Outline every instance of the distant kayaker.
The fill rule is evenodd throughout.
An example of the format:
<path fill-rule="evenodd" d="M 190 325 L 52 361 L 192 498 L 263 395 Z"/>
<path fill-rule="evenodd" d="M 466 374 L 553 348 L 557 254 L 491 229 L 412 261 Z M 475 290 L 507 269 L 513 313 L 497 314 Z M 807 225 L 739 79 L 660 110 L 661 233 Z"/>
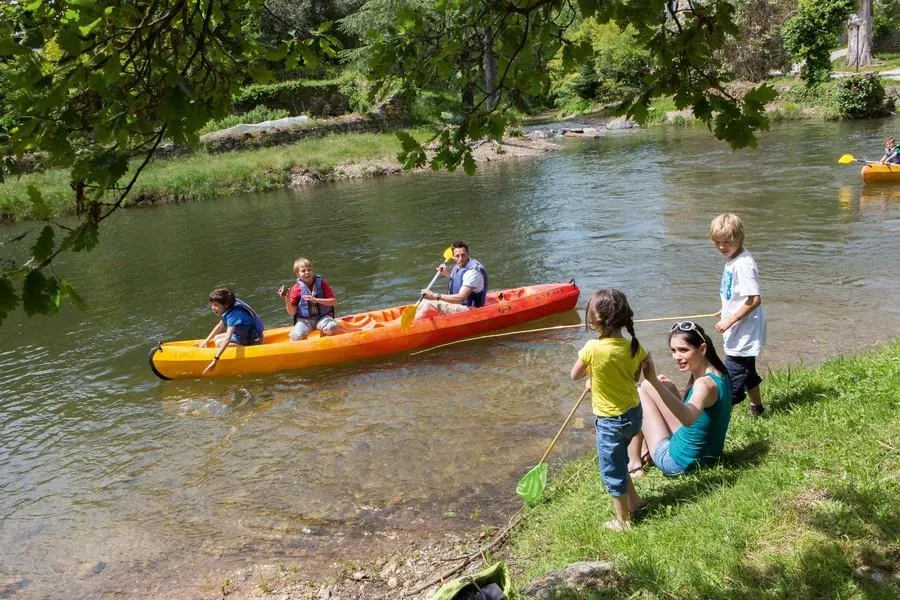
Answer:
<path fill-rule="evenodd" d="M 325 336 L 340 333 L 340 327 L 334 316 L 336 301 L 333 289 L 320 275 L 316 274 L 312 264 L 308 259 L 300 257 L 294 262 L 293 269 L 297 279 L 295 284 L 289 288 L 282 286 L 276 292 L 283 299 L 285 310 L 293 319 L 293 326 L 289 334 L 292 341 L 304 340 L 316 328 Z"/>
<path fill-rule="evenodd" d="M 885 152 L 880 162 L 883 164 L 896 164 L 900 163 L 900 145 L 897 144 L 895 138 L 889 137 L 884 140 L 885 148 Z"/>
<path fill-rule="evenodd" d="M 241 300 L 235 297 L 233 291 L 227 288 L 217 288 L 211 292 L 208 298 L 211 310 L 215 313 L 219 320 L 206 339 L 196 345 L 201 348 L 207 346 L 213 340 L 218 350 L 209 365 L 204 369 L 203 374 L 207 374 L 214 370 L 221 356 L 227 347 L 232 344 L 246 346 L 259 344 L 263 343 L 263 336 L 264 326 L 262 320 L 250 306 Z"/>
<path fill-rule="evenodd" d="M 448 292 L 444 293 L 437 293 L 427 289 L 420 290 L 425 300 L 419 304 L 416 313 L 416 319 L 431 316 L 435 314 L 449 314 L 463 312 L 471 308 L 478 308 L 485 304 L 488 288 L 488 277 L 485 269 L 481 263 L 475 259 L 470 257 L 468 247 L 463 241 L 456 241 L 451 245 L 455 267 L 448 273 L 444 262 L 437 266 L 437 271 L 441 276 L 449 278 Z"/>

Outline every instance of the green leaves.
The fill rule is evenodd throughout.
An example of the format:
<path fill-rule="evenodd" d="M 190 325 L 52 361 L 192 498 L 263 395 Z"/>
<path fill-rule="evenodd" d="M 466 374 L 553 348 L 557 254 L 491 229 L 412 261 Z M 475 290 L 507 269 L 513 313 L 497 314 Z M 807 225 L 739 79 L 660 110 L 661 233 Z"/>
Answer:
<path fill-rule="evenodd" d="M 99 241 L 99 225 L 92 221 L 83 221 L 81 225 L 70 233 L 64 240 L 61 245 L 61 249 L 70 249 L 74 251 L 90 250 L 94 248 Z"/>
<path fill-rule="evenodd" d="M 55 277 L 47 278 L 40 269 L 34 269 L 29 272 L 25 279 L 23 287 L 22 304 L 27 315 L 31 316 L 37 314 L 54 314 L 59 310 L 61 297 L 58 283 Z"/>
<path fill-rule="evenodd" d="M 831 71 L 830 51 L 837 41 L 843 22 L 855 7 L 856 0 L 800 0 L 799 9 L 785 24 L 780 32 L 786 48 L 796 61 L 802 61 L 801 76 L 808 86 L 830 79 Z"/>
<path fill-rule="evenodd" d="M 11 279 L 3 275 L 0 279 L 0 324 L 4 321 L 8 314 L 14 310 L 19 303 L 19 299 L 15 292 Z"/>
<path fill-rule="evenodd" d="M 38 264 L 42 264 L 46 259 L 50 257 L 54 249 L 54 232 L 51 226 L 47 225 L 42 230 L 37 241 L 32 247 L 32 256 Z"/>
<path fill-rule="evenodd" d="M 131 182 L 164 137 L 184 146 L 197 143 L 197 131 L 208 121 L 226 116 L 230 112 L 232 95 L 253 78 L 268 79 L 271 75 L 267 57 L 286 53 L 267 47 L 245 32 L 245 25 L 262 11 L 264 0 L 135 0 L 125 3 L 115 0 L 68 0 L 62 3 L 43 0 L 26 0 L 18 3 L 0 2 L 0 105 L 0 153 L 6 165 L 15 165 L 10 158 L 40 152 L 48 164 L 68 170 L 83 221 L 58 241 L 51 226 L 44 227 L 31 241 L 31 260 L 21 262 L 22 251 L 0 261 L 0 320 L 21 301 L 27 314 L 54 314 L 63 297 L 82 304 L 72 286 L 44 273 L 59 251 L 88 251 L 99 243 L 99 224 L 123 204 Z M 312 33 L 306 58 L 310 63 L 324 46 L 334 53 L 340 44 L 330 33 L 331 25 L 325 22 Z M 38 188 L 28 189 L 32 218 L 47 219 L 51 213 Z M 21 282 L 21 294 L 14 287 Z"/>

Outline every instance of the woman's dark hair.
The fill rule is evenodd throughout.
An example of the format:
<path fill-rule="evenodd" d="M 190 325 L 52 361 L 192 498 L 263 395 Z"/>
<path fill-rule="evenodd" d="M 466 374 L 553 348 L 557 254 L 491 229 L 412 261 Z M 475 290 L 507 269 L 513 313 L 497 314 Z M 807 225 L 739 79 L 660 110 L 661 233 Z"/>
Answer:
<path fill-rule="evenodd" d="M 632 337 L 631 346 L 631 355 L 635 356 L 640 346 L 634 332 L 633 313 L 624 293 L 616 289 L 609 288 L 596 291 L 591 297 L 585 309 L 585 328 L 597 331 L 601 337 L 608 336 L 624 327 Z"/>
<path fill-rule="evenodd" d="M 215 302 L 224 306 L 228 309 L 232 308 L 235 303 L 235 295 L 229 288 L 217 288 L 210 293 L 208 300 L 210 302 Z"/>
<path fill-rule="evenodd" d="M 718 355 L 713 342 L 700 325 L 692 323 L 693 327 L 687 330 L 677 327 L 670 331 L 668 338 L 668 342 L 671 346 L 671 339 L 676 336 L 682 339 L 694 348 L 699 348 L 699 346 L 705 343 L 706 347 L 705 357 L 712 366 L 723 375 L 727 385 L 731 388 L 727 370 L 724 363 Z M 688 383 L 687 389 L 689 390 L 694 380 L 693 375 Z"/>

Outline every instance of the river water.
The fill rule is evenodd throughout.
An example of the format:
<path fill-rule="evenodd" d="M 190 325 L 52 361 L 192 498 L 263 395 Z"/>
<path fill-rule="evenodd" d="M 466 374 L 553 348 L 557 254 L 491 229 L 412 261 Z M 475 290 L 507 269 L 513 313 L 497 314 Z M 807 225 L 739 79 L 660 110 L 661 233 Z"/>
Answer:
<path fill-rule="evenodd" d="M 433 352 L 339 367 L 258 377 L 161 382 L 145 363 L 148 349 L 158 340 L 203 337 L 214 324 L 205 296 L 217 285 L 230 285 L 272 325 L 288 322 L 274 289 L 292 279 L 291 264 L 297 256 L 308 256 L 336 289 L 341 313 L 412 302 L 450 241 L 463 238 L 489 271 L 493 289 L 574 278 L 582 290 L 579 309 L 593 290 L 614 285 L 627 293 L 638 319 L 715 312 L 722 262 L 705 235 L 710 220 L 721 211 L 739 212 L 746 221 L 747 244 L 760 266 L 770 339 L 761 360 L 762 368 L 819 360 L 897 338 L 900 333 L 900 186 L 862 187 L 856 168 L 836 164 L 839 154 L 876 155 L 895 120 L 854 123 L 799 123 L 780 126 L 763 136 L 758 150 L 733 152 L 702 128 L 661 129 L 566 141 L 558 154 L 482 166 L 477 176 L 424 173 L 149 209 L 122 211 L 105 227 L 95 252 L 63 257 L 56 271 L 76 284 L 90 306 L 85 313 L 66 307 L 53 318 L 13 315 L 0 329 L 0 595 L 18 598 L 171 597 L 214 594 L 229 570 L 261 562 L 281 562 L 310 575 L 335 560 L 364 558 L 404 543 L 501 523 L 518 505 L 514 484 L 540 456 L 581 390 L 567 375 L 586 334 L 573 328 L 456 345 Z M 557 459 L 589 451 L 593 444 L 587 402 L 553 454 Z M 668 322 L 638 325 L 638 336 L 656 355 L 662 371 L 674 375 L 664 347 Z M 575 312 L 541 325 L 577 322 Z M 7 226 L 3 238 L 21 229 Z"/>

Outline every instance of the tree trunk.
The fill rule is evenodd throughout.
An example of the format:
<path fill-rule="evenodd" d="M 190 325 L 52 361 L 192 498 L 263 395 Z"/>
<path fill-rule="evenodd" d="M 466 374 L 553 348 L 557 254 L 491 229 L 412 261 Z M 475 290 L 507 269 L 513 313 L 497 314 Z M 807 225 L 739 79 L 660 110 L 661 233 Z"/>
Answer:
<path fill-rule="evenodd" d="M 872 0 L 859 0 L 859 9 L 857 13 L 850 16 L 848 23 L 848 50 L 845 64 L 850 67 L 870 66 L 873 62 L 872 54 L 873 34 L 873 15 Z"/>
<path fill-rule="evenodd" d="M 493 111 L 497 103 L 496 79 L 496 58 L 493 49 L 493 34 L 492 30 L 489 26 L 484 33 L 484 59 L 485 89 L 487 96 L 487 111 Z"/>

